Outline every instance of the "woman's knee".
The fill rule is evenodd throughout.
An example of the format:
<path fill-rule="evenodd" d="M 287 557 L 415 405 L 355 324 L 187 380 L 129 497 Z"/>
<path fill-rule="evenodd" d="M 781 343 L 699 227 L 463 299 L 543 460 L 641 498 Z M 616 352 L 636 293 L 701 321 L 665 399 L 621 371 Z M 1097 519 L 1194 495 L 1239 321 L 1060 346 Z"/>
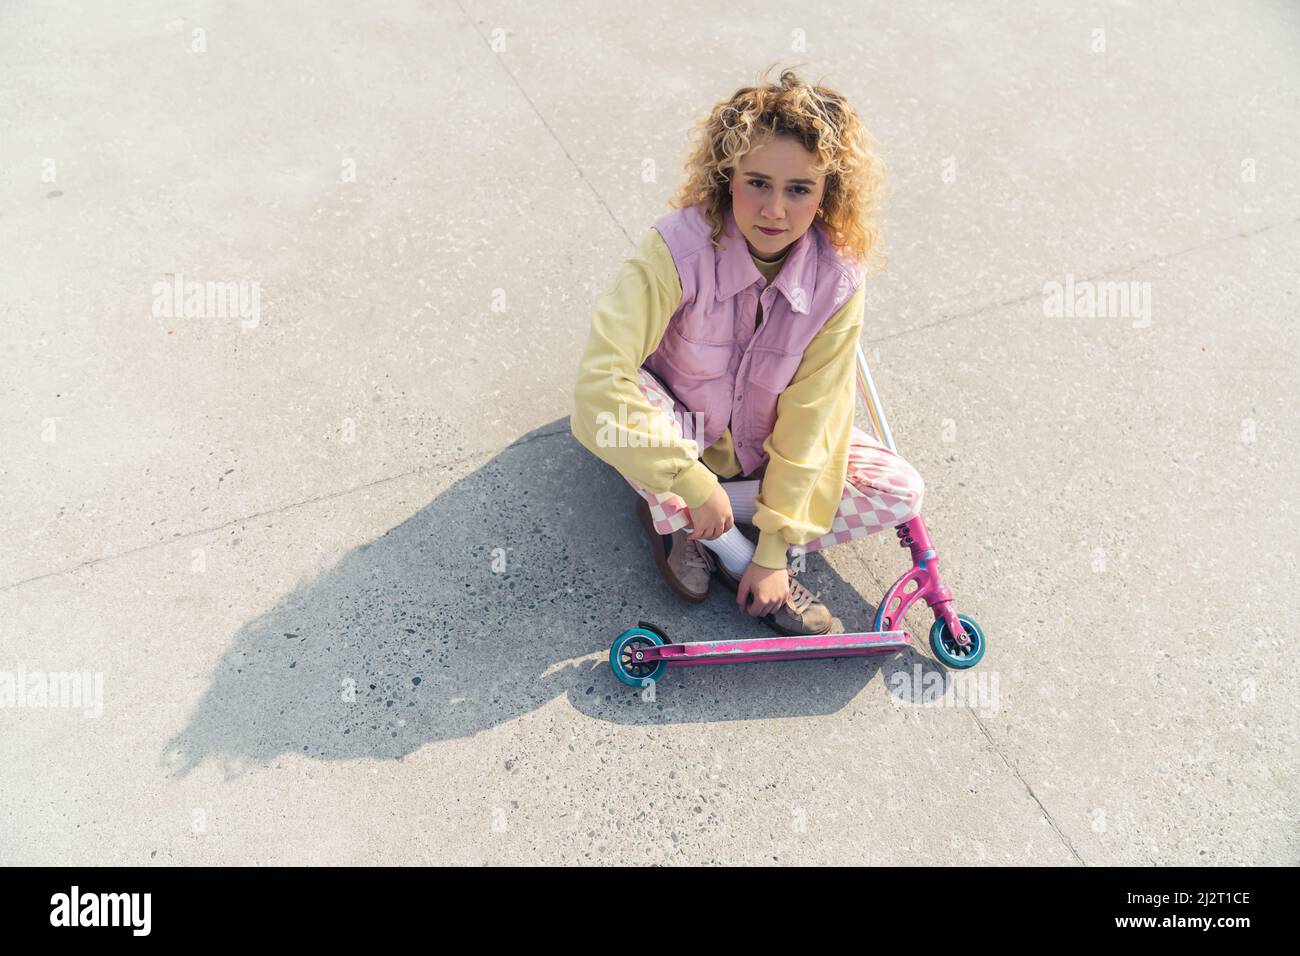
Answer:
<path fill-rule="evenodd" d="M 900 517 L 900 522 L 920 514 L 924 497 L 925 485 L 920 473 L 909 462 L 897 456 L 886 452 L 878 455 L 868 455 L 858 459 L 851 458 L 849 466 L 850 484 L 856 486 L 859 493 L 874 494 L 897 502 L 894 511 L 906 510 L 906 517 Z"/>
<path fill-rule="evenodd" d="M 909 463 L 904 462 L 902 472 L 904 480 L 903 487 L 904 504 L 908 511 L 908 520 L 921 514 L 925 490 L 924 480 L 918 471 Z"/>
<path fill-rule="evenodd" d="M 671 405 L 675 403 L 674 397 L 664 384 L 652 373 L 643 367 L 637 369 L 637 383 L 642 392 L 649 397 L 651 393 L 663 404 Z"/>

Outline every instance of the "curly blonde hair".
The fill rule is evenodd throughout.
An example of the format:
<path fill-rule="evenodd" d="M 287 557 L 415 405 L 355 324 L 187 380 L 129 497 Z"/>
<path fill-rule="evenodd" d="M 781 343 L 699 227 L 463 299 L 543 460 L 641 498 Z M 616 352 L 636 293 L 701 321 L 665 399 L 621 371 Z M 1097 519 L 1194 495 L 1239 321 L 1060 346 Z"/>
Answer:
<path fill-rule="evenodd" d="M 815 173 L 826 176 L 823 202 L 816 219 L 840 253 L 864 265 L 886 262 L 880 247 L 879 218 L 888 187 L 884 162 L 876 152 L 871 135 L 842 95 L 823 86 L 806 84 L 791 68 L 782 71 L 777 82 L 739 88 L 731 97 L 716 104 L 707 116 L 696 119 L 691 154 L 684 167 L 688 178 L 668 202 L 673 209 L 702 203 L 705 216 L 712 225 L 711 240 L 716 249 L 732 202 L 728 186 L 742 156 L 778 136 L 791 136 L 816 156 Z"/>

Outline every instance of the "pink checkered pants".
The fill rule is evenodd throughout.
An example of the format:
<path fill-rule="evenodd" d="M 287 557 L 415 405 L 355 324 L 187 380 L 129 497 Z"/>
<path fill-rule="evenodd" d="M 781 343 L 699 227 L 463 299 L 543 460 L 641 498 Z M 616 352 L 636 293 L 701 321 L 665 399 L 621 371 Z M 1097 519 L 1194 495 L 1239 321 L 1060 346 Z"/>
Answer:
<path fill-rule="evenodd" d="M 841 502 L 829 531 L 802 546 L 804 552 L 811 552 L 891 528 L 919 514 L 924 492 L 923 480 L 913 466 L 855 425 L 852 430 L 847 477 Z M 694 441 L 694 415 L 675 413 L 676 404 L 669 390 L 662 385 L 653 374 L 642 368 L 638 370 L 638 385 L 650 403 L 669 417 L 671 432 Z M 680 496 L 670 493 L 653 493 L 629 480 L 629 484 L 649 503 L 656 529 L 663 535 L 690 526 L 689 511 Z"/>

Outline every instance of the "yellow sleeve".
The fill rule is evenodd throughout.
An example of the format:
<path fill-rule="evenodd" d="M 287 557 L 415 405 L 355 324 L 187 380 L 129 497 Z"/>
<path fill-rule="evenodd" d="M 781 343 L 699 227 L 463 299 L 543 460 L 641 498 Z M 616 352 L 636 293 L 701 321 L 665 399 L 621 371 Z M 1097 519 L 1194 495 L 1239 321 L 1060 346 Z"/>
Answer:
<path fill-rule="evenodd" d="M 656 350 L 683 294 L 671 252 L 657 230 L 651 228 L 599 299 L 582 359 L 574 392 L 571 432 L 593 454 L 648 491 L 679 494 L 689 508 L 703 505 L 719 482 L 701 460 L 697 442 L 679 437 L 670 420 L 649 403 L 638 386 L 637 373 L 644 360 Z"/>
<path fill-rule="evenodd" d="M 856 352 L 863 323 L 865 289 L 861 285 L 848 301 L 830 318 L 808 346 L 792 381 L 778 398 L 777 417 L 771 434 L 762 445 L 770 458 L 755 503 L 754 525 L 761 533 L 753 562 L 767 568 L 787 568 L 787 547 L 804 544 L 829 531 L 843 494 L 854 413 Z"/>

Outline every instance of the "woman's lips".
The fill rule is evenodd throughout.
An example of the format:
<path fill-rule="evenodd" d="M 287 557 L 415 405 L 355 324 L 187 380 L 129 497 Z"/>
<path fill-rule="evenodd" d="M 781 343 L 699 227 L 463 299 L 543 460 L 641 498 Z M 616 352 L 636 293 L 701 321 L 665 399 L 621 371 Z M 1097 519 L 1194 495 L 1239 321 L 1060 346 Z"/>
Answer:
<path fill-rule="evenodd" d="M 782 229 L 769 229 L 759 226 L 758 229 L 766 235 L 772 236 L 777 235 L 785 231 Z"/>

